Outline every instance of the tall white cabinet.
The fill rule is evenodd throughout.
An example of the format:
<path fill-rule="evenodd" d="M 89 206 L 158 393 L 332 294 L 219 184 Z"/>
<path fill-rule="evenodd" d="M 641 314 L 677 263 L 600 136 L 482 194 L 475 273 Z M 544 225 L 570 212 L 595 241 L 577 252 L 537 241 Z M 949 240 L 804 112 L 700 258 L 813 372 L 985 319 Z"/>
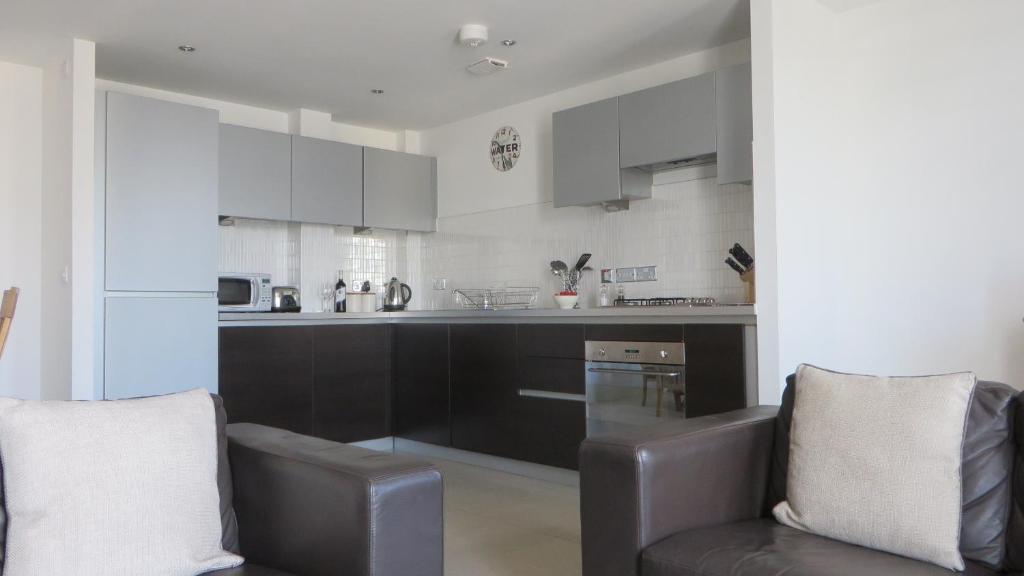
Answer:
<path fill-rule="evenodd" d="M 97 131 L 103 131 L 103 154 L 97 154 L 104 198 L 103 235 L 104 284 L 103 369 L 103 397 L 109 399 L 169 393 L 196 388 L 217 391 L 217 252 L 210 248 L 217 246 L 218 165 L 218 113 L 213 110 L 106 91 L 98 95 Z"/>

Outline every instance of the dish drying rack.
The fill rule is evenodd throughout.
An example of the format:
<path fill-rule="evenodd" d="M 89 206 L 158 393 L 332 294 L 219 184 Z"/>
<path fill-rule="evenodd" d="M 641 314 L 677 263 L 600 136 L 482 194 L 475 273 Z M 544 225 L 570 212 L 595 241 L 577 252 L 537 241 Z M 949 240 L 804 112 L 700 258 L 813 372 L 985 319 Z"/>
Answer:
<path fill-rule="evenodd" d="M 463 308 L 470 309 L 487 310 L 528 309 L 536 304 L 539 288 L 535 287 L 510 287 L 506 288 L 484 289 L 457 289 L 453 291 L 456 303 Z"/>

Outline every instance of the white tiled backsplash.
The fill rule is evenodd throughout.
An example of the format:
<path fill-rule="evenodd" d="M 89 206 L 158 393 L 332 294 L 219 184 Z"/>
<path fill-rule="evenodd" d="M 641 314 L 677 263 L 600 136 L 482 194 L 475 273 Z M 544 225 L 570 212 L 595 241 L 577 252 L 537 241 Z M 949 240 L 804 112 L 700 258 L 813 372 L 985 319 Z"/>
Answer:
<path fill-rule="evenodd" d="M 596 306 L 601 268 L 657 265 L 658 281 L 624 284 L 627 297 L 680 296 L 710 296 L 721 302 L 743 302 L 746 291 L 737 274 L 724 264 L 728 248 L 738 241 L 753 254 L 753 209 L 750 185 L 717 185 L 714 177 L 654 186 L 652 200 L 633 201 L 629 210 L 610 214 L 597 207 L 556 209 L 550 204 L 533 205 L 439 219 L 437 233 L 422 235 L 419 251 L 422 260 L 414 288 L 420 296 L 419 307 L 440 309 L 452 307 L 451 289 L 524 286 L 541 288 L 538 307 L 554 307 L 551 295 L 561 288 L 559 279 L 551 274 L 549 262 L 558 258 L 572 267 L 582 252 L 594 254 L 588 265 L 595 269 L 582 277 L 580 306 Z M 433 279 L 447 278 L 448 291 L 431 290 Z"/>
<path fill-rule="evenodd" d="M 406 233 L 386 230 L 374 230 L 366 234 L 355 235 L 352 227 L 236 219 L 234 225 L 221 227 L 219 270 L 223 272 L 259 272 L 271 274 L 273 285 L 298 286 L 304 312 L 321 312 L 325 304 L 330 311 L 338 269 L 343 270 L 346 283 L 352 292 L 365 280 L 370 280 L 374 292 L 379 293 L 390 276 L 404 277 Z M 324 303 L 324 289 L 330 290 L 331 300 Z"/>
<path fill-rule="evenodd" d="M 721 302 L 742 302 L 746 291 L 737 274 L 723 263 L 729 248 L 738 241 L 754 254 L 752 193 L 750 185 L 717 185 L 713 177 L 654 186 L 651 200 L 634 201 L 628 211 L 608 214 L 599 208 L 555 208 L 548 203 L 438 219 L 438 232 L 425 234 L 375 230 L 368 235 L 355 235 L 350 227 L 274 222 L 238 219 L 234 225 L 220 228 L 220 271 L 269 272 L 275 285 L 297 285 L 300 289 L 304 311 L 320 311 L 322 288 L 333 283 L 340 267 L 350 288 L 369 278 L 377 292 L 392 275 L 404 279 L 413 289 L 412 309 L 442 309 L 453 308 L 452 289 L 533 286 L 541 288 L 538 307 L 553 307 L 552 294 L 560 288 L 559 280 L 550 273 L 550 260 L 561 259 L 571 266 L 584 251 L 594 254 L 588 265 L 595 269 L 581 279 L 581 306 L 596 306 L 600 269 L 657 265 L 658 281 L 625 284 L 626 297 L 679 296 L 710 296 Z M 431 289 L 437 279 L 447 279 L 447 290 Z"/>

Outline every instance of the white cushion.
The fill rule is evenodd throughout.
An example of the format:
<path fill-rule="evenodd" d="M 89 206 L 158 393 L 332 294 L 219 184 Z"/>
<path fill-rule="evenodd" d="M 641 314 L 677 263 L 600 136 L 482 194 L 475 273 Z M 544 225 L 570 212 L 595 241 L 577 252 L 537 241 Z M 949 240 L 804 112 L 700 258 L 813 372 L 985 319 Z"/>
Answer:
<path fill-rule="evenodd" d="M 75 575 L 80 576 L 189 576 L 241 564 L 242 558 L 224 551 L 221 546 L 222 533 L 217 484 L 217 451 L 215 413 L 212 399 L 207 391 L 197 390 L 168 396 L 104 402 L 47 402 L 0 399 L 0 449 L 8 523 L 3 576 Z"/>
<path fill-rule="evenodd" d="M 964 570 L 964 562 L 958 549 L 961 520 L 961 465 L 964 430 L 976 379 L 971 373 L 911 378 L 889 378 L 841 374 L 803 365 L 797 369 L 786 499 L 773 509 L 775 518 L 783 524 L 819 535 L 936 564 L 954 570 Z"/>

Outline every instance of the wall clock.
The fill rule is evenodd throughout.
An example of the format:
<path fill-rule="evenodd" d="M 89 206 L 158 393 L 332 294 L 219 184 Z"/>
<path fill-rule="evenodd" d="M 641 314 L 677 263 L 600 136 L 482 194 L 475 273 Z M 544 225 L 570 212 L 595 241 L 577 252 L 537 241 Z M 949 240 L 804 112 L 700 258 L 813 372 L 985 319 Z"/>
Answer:
<path fill-rule="evenodd" d="M 509 126 L 505 126 L 498 129 L 492 138 L 490 149 L 490 154 L 493 166 L 497 170 L 501 172 L 505 172 L 512 169 L 515 165 L 520 155 L 521 149 L 520 135 L 514 127 Z"/>

